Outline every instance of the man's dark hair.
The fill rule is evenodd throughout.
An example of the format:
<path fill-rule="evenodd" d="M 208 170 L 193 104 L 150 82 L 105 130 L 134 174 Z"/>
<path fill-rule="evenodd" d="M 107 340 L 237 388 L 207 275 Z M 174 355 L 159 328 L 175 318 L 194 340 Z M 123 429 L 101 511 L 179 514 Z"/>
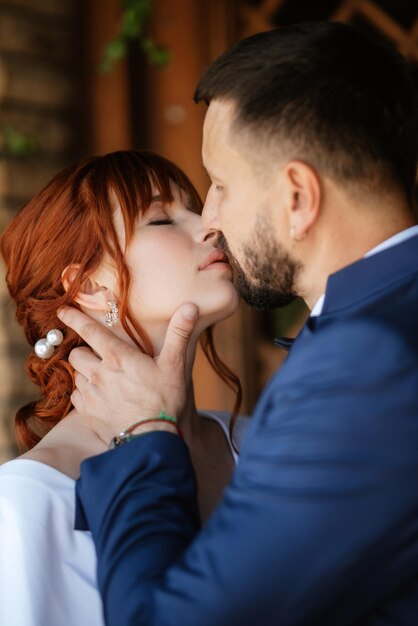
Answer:
<path fill-rule="evenodd" d="M 384 184 L 388 179 L 399 186 L 411 201 L 414 194 L 417 166 L 418 144 L 417 92 L 412 71 L 406 59 L 382 36 L 373 41 L 351 26 L 341 23 L 323 22 L 302 24 L 260 33 L 240 41 L 213 62 L 200 80 L 195 93 L 195 101 L 232 100 L 236 103 L 235 131 L 254 131 L 252 136 L 285 145 L 290 142 L 293 151 L 292 158 L 306 158 L 341 180 Z"/>

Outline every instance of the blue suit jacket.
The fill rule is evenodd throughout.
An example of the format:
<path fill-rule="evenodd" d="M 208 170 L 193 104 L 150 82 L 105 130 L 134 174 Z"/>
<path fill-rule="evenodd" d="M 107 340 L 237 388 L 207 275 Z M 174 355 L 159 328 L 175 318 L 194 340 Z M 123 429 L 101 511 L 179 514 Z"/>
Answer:
<path fill-rule="evenodd" d="M 418 625 L 418 236 L 397 246 L 358 262 L 329 277 L 323 313 L 319 318 L 310 318 L 294 344 L 285 365 L 277 372 L 261 397 L 245 439 L 238 468 L 219 508 L 203 530 L 199 530 L 194 477 L 186 445 L 174 435 L 160 432 L 147 434 L 127 445 L 84 462 L 78 488 L 78 528 L 89 526 L 97 546 L 99 587 L 103 597 L 107 624 L 114 626 L 232 626 L 346 625 Z"/>

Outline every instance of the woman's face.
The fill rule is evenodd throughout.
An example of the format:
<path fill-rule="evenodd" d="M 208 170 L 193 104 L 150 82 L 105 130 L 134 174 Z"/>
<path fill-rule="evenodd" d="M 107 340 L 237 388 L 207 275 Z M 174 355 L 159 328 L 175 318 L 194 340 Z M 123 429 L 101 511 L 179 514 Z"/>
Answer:
<path fill-rule="evenodd" d="M 216 233 L 204 228 L 199 214 L 188 208 L 186 193 L 180 194 L 178 188 L 173 187 L 173 203 L 164 205 L 156 191 L 152 204 L 146 212 L 138 218 L 135 231 L 127 250 L 126 260 L 131 276 L 131 286 L 129 300 L 131 310 L 137 321 L 149 332 L 167 324 L 176 309 L 185 302 L 194 302 L 199 308 L 200 329 L 228 317 L 237 309 L 239 298 L 232 282 L 232 271 L 226 259 L 216 248 Z M 117 208 L 115 222 L 118 233 L 121 238 L 124 232 L 121 212 Z"/>

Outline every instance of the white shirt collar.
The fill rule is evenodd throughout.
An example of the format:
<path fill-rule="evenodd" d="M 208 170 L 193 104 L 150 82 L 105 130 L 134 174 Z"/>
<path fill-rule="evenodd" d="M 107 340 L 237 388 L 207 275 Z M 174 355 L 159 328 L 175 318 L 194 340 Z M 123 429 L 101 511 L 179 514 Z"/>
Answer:
<path fill-rule="evenodd" d="M 368 257 L 399 244 L 414 236 L 418 235 L 418 225 L 415 225 L 397 233 L 379 244 L 367 252 L 363 257 Z M 325 294 L 322 294 L 317 301 L 312 309 L 310 316 L 312 317 L 321 315 L 325 299 Z"/>
<path fill-rule="evenodd" d="M 325 294 L 322 294 L 318 300 L 316 302 L 310 314 L 311 317 L 319 316 L 322 312 L 323 307 L 325 299 Z"/>

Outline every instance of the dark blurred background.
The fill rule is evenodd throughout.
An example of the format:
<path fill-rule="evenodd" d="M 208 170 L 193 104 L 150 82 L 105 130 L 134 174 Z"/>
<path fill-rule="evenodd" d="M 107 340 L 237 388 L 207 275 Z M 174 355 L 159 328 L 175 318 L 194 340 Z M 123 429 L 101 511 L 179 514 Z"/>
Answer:
<path fill-rule="evenodd" d="M 188 173 L 203 196 L 209 185 L 200 160 L 201 132 L 205 106 L 193 104 L 192 95 L 197 81 L 204 68 L 233 42 L 247 35 L 293 23 L 312 20 L 336 20 L 352 22 L 371 36 L 377 31 L 385 33 L 414 63 L 418 63 L 418 13 L 417 0 L 22 0 L 0 0 L 0 229 L 4 227 L 16 211 L 60 169 L 86 155 L 136 147 L 152 149 L 175 161 Z M 221 354 L 240 376 L 244 387 L 244 412 L 249 413 L 266 381 L 286 355 L 272 344 L 277 335 L 296 335 L 308 313 L 302 302 L 298 302 L 280 312 L 262 313 L 251 311 L 244 305 L 234 317 L 219 325 L 216 335 Z M 14 456 L 13 420 L 15 409 L 37 393 L 25 380 L 24 363 L 29 348 L 14 320 L 14 312 L 2 278 L 0 282 L 0 462 Z M 199 353 L 195 376 L 199 408 L 231 409 L 232 394 L 215 378 Z"/>

